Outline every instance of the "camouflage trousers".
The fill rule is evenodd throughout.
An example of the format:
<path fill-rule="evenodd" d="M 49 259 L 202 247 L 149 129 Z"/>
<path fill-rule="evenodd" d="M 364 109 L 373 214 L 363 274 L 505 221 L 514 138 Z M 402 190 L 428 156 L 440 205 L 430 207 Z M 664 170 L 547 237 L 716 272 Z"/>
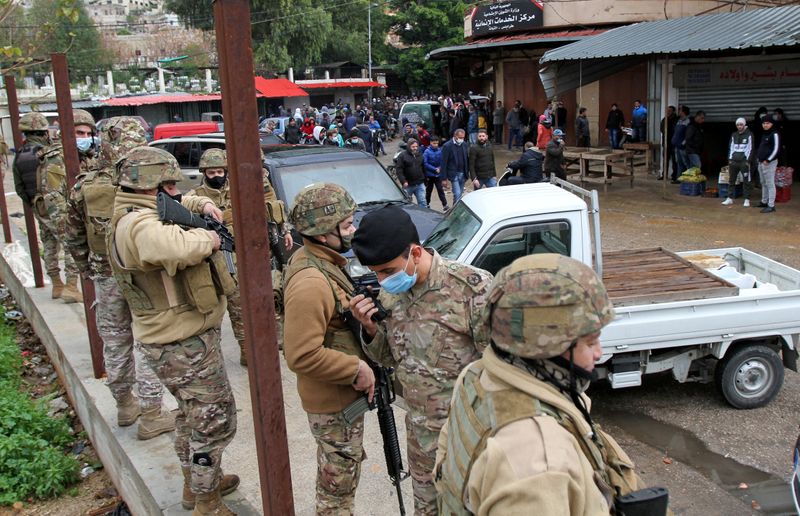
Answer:
<path fill-rule="evenodd" d="M 344 516 L 353 514 L 356 489 L 360 478 L 361 464 L 365 457 L 362 441 L 364 426 L 363 416 L 351 426 L 346 424 L 341 413 L 329 414 L 312 414 L 307 414 L 311 431 L 317 443 L 317 459 L 318 465 L 316 487 L 316 514 L 322 516 Z"/>
<path fill-rule="evenodd" d="M 431 430 L 422 425 L 414 424 L 407 413 L 406 417 L 407 447 L 407 461 L 411 475 L 415 512 L 416 516 L 438 514 L 436 491 L 433 482 L 433 476 L 439 432 Z"/>
<path fill-rule="evenodd" d="M 175 449 L 182 466 L 191 466 L 191 488 L 194 493 L 208 493 L 217 490 L 221 473 L 221 461 L 223 450 L 233 439 L 237 427 L 235 402 L 221 353 L 219 329 L 210 329 L 196 336 L 169 345 L 136 343 L 144 357 L 166 387 L 178 401 L 179 413 L 175 420 L 176 428 Z"/>
<path fill-rule="evenodd" d="M 135 348 L 131 328 L 131 315 L 127 302 L 120 292 L 117 282 L 113 277 L 97 276 L 94 280 L 96 299 L 94 306 L 98 332 L 103 342 L 104 365 L 107 373 L 107 384 L 115 400 L 119 401 L 126 397 L 136 383 L 140 406 L 145 409 L 160 407 L 162 402 L 163 387 L 156 374 L 143 358 L 139 349 Z"/>
<path fill-rule="evenodd" d="M 40 215 L 35 207 L 31 209 L 38 222 L 39 237 L 42 243 L 45 268 L 47 275 L 53 277 L 60 276 L 59 255 L 63 247 L 61 244 L 62 232 L 57 222 L 48 217 Z M 65 250 L 64 255 L 64 268 L 67 279 L 78 276 L 78 271 L 71 254 Z"/>
<path fill-rule="evenodd" d="M 245 339 L 244 324 L 242 318 L 242 312 L 239 287 L 237 286 L 234 292 L 228 296 L 228 313 L 231 323 L 234 335 L 237 341 L 241 341 Z"/>

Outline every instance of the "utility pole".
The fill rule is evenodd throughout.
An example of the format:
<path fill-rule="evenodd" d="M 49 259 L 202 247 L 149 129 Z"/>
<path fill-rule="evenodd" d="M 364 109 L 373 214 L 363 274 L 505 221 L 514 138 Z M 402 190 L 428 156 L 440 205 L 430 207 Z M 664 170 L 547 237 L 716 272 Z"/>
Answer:
<path fill-rule="evenodd" d="M 372 38 L 371 23 L 371 14 L 372 0 L 369 0 L 368 7 L 368 71 L 370 82 L 372 79 L 372 51 L 371 42 Z"/>

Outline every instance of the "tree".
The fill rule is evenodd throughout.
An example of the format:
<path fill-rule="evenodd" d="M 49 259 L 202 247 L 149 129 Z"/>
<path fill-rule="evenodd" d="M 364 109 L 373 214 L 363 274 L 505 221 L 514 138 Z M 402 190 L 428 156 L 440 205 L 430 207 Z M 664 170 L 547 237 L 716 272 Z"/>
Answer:
<path fill-rule="evenodd" d="M 84 6 L 83 0 L 34 0 L 26 16 L 26 23 L 31 26 L 46 28 L 47 32 L 37 35 L 40 45 L 39 49 L 42 54 L 57 52 L 64 52 L 67 56 L 71 78 L 76 79 L 95 71 L 107 69 L 111 63 L 110 56 L 101 43 L 100 36 Z M 63 9 L 65 4 L 71 4 L 69 16 L 58 16 L 54 18 L 53 13 Z"/>
<path fill-rule="evenodd" d="M 384 11 L 385 2 L 377 2 L 373 0 L 356 0 L 342 4 L 331 11 L 333 30 L 329 35 L 326 46 L 322 54 L 322 62 L 350 61 L 367 66 L 368 62 L 368 11 L 369 1 L 373 3 L 371 11 L 372 37 L 372 56 L 373 66 L 386 61 L 391 55 L 390 47 L 385 43 L 385 37 L 389 29 L 391 21 Z"/>
<path fill-rule="evenodd" d="M 477 2 L 473 1 L 401 0 L 390 0 L 389 5 L 395 14 L 392 29 L 400 38 L 403 44 L 409 47 L 399 54 L 398 67 L 399 76 L 404 77 L 410 89 L 421 91 L 440 91 L 446 83 L 443 71 L 444 63 L 437 61 L 428 61 L 424 59 L 428 52 L 441 47 L 463 43 L 463 26 L 464 14 L 468 5 Z"/>
<path fill-rule="evenodd" d="M 195 0 L 166 0 L 164 6 L 166 10 L 177 15 L 182 22 L 188 27 L 206 30 L 213 30 L 214 26 L 213 17 L 213 9 L 209 2 L 202 2 Z"/>

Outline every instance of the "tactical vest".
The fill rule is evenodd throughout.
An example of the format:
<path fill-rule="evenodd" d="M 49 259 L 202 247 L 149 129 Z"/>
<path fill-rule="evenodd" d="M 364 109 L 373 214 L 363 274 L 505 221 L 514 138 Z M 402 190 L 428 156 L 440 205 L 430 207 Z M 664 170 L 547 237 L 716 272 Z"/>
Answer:
<path fill-rule="evenodd" d="M 15 165 L 18 170 L 24 186 L 25 194 L 32 203 L 38 193 L 37 170 L 39 165 L 39 161 L 37 154 L 42 147 L 38 145 L 31 146 L 24 145 L 20 151 L 16 154 Z"/>
<path fill-rule="evenodd" d="M 81 195 L 83 196 L 88 246 L 93 253 L 107 257 L 106 235 L 113 212 L 114 199 L 116 194 L 116 188 L 112 183 L 112 178 L 107 174 L 102 172 L 86 175 L 81 185 Z"/>
<path fill-rule="evenodd" d="M 464 505 L 467 498 L 467 484 L 473 464 L 486 447 L 487 440 L 497 434 L 500 429 L 513 422 L 544 415 L 552 417 L 575 438 L 595 472 L 595 481 L 611 506 L 616 487 L 624 495 L 634 490 L 622 476 L 617 453 L 612 449 L 602 444 L 603 439 L 599 436 L 601 444 L 595 444 L 590 437 L 581 435 L 569 416 L 550 405 L 544 403 L 528 394 L 515 389 L 506 389 L 498 391 L 486 391 L 480 383 L 480 378 L 485 366 L 479 361 L 470 365 L 464 374 L 463 381 L 457 388 L 450 409 L 446 454 L 435 475 L 439 501 L 440 514 L 467 515 L 471 514 Z"/>
<path fill-rule="evenodd" d="M 345 320 L 345 309 L 342 304 L 336 287 L 342 290 L 349 297 L 353 289 L 353 283 L 342 270 L 332 263 L 314 256 L 304 248 L 293 255 L 283 272 L 283 291 L 285 292 L 292 277 L 300 271 L 312 267 L 320 271 L 328 283 L 335 301 L 335 309 L 336 313 L 343 323 L 344 328 L 335 328 L 328 325 L 322 346 L 364 359 L 363 349 L 351 330 L 347 326 Z"/>
<path fill-rule="evenodd" d="M 211 313 L 219 303 L 218 295 L 231 295 L 237 286 L 228 271 L 221 253 L 215 252 L 206 260 L 198 264 L 178 271 L 174 277 L 169 275 L 164 269 L 146 272 L 133 268 L 124 267 L 119 257 L 115 241 L 115 234 L 117 230 L 125 231 L 138 211 L 134 210 L 130 212 L 117 212 L 113 216 L 107 237 L 107 248 L 109 252 L 109 261 L 115 278 L 133 314 L 139 316 L 153 315 L 171 310 L 180 313 L 195 309 L 204 314 Z"/>

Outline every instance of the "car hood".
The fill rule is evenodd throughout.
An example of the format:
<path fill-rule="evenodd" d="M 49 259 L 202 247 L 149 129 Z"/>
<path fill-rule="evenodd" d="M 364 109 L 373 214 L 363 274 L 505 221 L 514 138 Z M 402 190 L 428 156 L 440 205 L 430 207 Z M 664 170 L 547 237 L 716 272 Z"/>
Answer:
<path fill-rule="evenodd" d="M 420 206 L 412 203 L 398 201 L 384 204 L 366 205 L 368 206 L 360 205 L 357 210 L 354 216 L 354 225 L 358 228 L 360 221 L 366 214 L 389 204 L 398 206 L 408 213 L 416 227 L 421 241 L 424 241 L 427 237 L 444 217 L 443 214 Z M 391 230 L 391 228 L 386 229 Z"/>

